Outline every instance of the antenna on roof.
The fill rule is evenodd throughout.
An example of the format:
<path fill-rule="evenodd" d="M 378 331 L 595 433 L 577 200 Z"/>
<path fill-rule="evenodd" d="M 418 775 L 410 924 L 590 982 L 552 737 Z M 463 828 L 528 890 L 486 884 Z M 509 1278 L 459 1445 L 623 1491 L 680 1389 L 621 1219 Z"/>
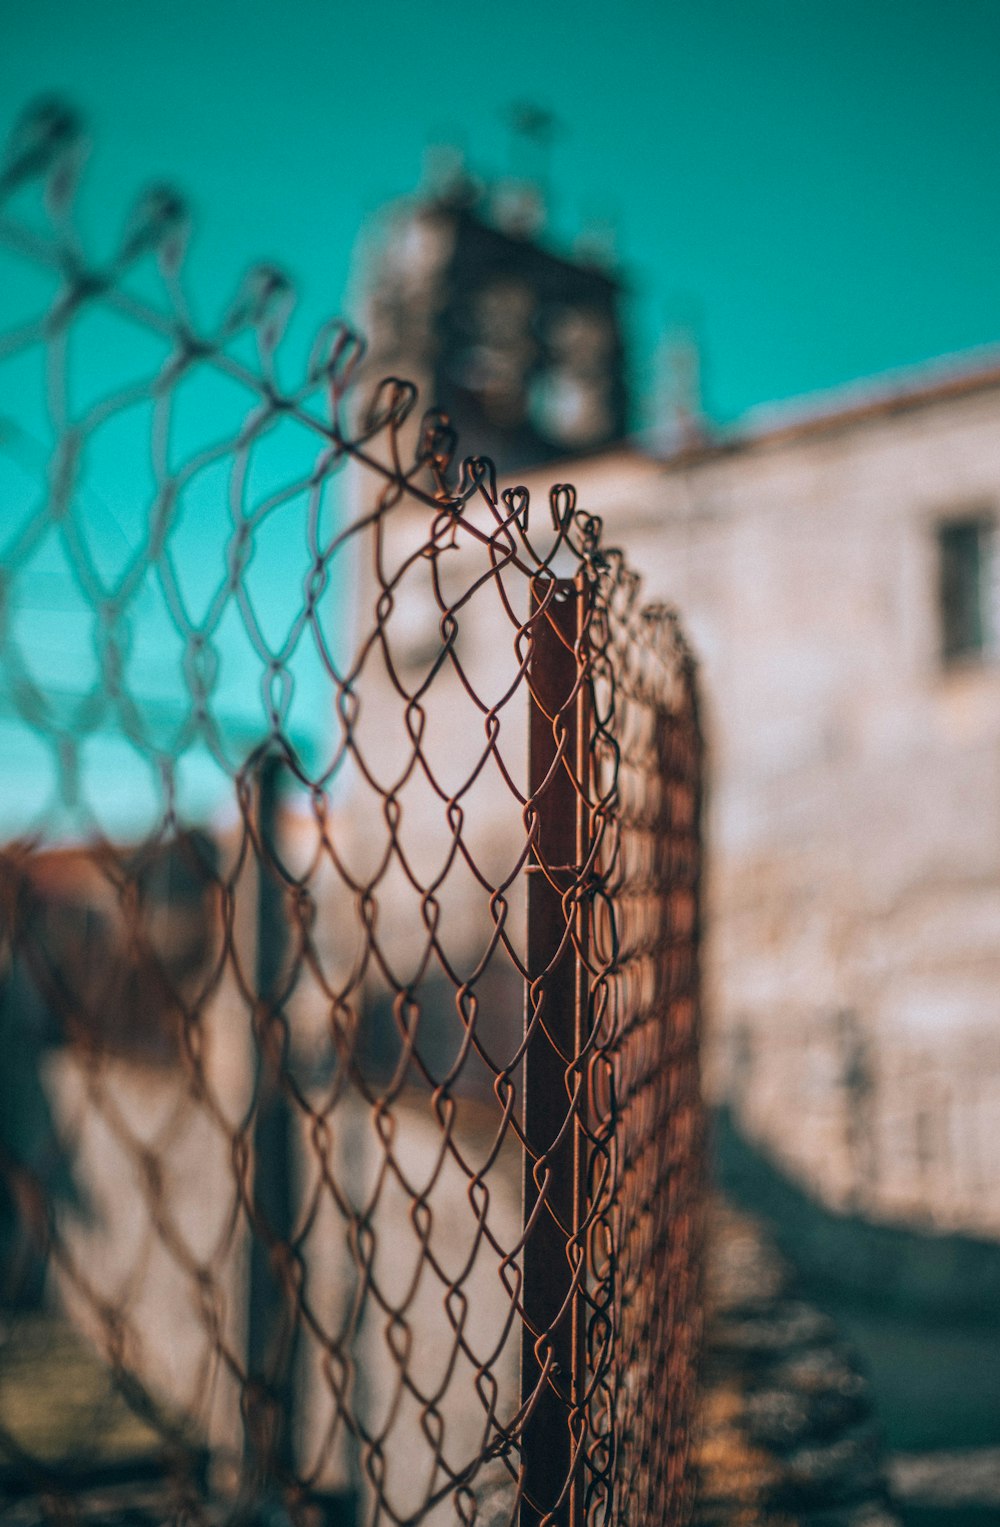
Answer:
<path fill-rule="evenodd" d="M 613 270 L 619 264 L 619 225 L 618 210 L 612 203 L 592 201 L 590 205 L 582 207 L 580 230 L 574 242 L 574 251 L 578 259 L 584 264 L 607 271 Z"/>
<path fill-rule="evenodd" d="M 655 432 L 660 448 L 670 453 L 692 449 L 704 444 L 708 434 L 708 421 L 705 412 L 703 390 L 703 349 L 698 325 L 690 320 L 672 323 L 661 341 L 657 358 L 657 387 Z"/>
<path fill-rule="evenodd" d="M 562 129 L 562 125 L 554 113 L 547 108 L 531 102 L 520 102 L 510 106 L 506 114 L 510 130 L 511 177 L 528 192 L 532 189 L 543 213 L 549 204 L 552 145 Z"/>
<path fill-rule="evenodd" d="M 474 186 L 467 167 L 466 150 L 464 135 L 458 128 L 442 129 L 428 140 L 424 150 L 421 189 L 432 201 L 453 202 L 471 200 L 474 194 Z"/>

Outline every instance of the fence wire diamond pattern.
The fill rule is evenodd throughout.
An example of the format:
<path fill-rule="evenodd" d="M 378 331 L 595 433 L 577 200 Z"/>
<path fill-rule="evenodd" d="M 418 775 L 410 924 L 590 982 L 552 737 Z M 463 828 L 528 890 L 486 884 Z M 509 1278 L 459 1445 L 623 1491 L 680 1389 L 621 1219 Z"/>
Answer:
<path fill-rule="evenodd" d="M 172 190 L 146 196 L 108 260 L 85 254 L 73 206 L 84 141 L 71 111 L 49 102 L 23 118 L 0 179 L 4 314 L 0 331 L 0 712 L 5 788 L 0 814 L 0 1089 L 0 1495 L 10 1522 L 683 1523 L 692 1508 L 690 1444 L 700 1326 L 701 1117 L 698 1086 L 698 909 L 701 752 L 692 661 L 671 611 L 641 606 L 638 582 L 564 485 L 540 509 L 478 457 L 460 460 L 446 417 L 416 414 L 414 389 L 399 379 L 366 383 L 360 342 L 340 323 L 319 332 L 297 386 L 286 381 L 295 307 L 287 280 L 271 268 L 253 270 L 216 328 L 196 326 L 185 288 L 186 211 Z"/>

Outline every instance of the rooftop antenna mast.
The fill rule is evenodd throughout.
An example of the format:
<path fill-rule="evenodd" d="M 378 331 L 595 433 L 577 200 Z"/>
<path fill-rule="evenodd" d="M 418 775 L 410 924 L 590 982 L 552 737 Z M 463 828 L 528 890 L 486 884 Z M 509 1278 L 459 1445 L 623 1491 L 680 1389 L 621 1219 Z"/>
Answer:
<path fill-rule="evenodd" d="M 552 111 L 535 103 L 519 102 L 510 107 L 507 116 L 511 132 L 511 166 L 514 177 L 521 182 L 535 186 L 543 207 L 548 207 L 551 187 L 551 154 L 553 144 L 563 125 Z"/>
<path fill-rule="evenodd" d="M 453 125 L 442 125 L 429 137 L 424 149 L 422 187 L 433 198 L 444 200 L 456 200 L 472 195 L 472 181 L 468 170 L 465 135 L 461 128 Z"/>
<path fill-rule="evenodd" d="M 684 318 L 676 318 L 669 325 L 659 347 L 657 370 L 656 428 L 663 448 L 669 451 L 692 449 L 704 443 L 708 432 L 703 389 L 703 351 L 699 310 L 695 308 Z"/>

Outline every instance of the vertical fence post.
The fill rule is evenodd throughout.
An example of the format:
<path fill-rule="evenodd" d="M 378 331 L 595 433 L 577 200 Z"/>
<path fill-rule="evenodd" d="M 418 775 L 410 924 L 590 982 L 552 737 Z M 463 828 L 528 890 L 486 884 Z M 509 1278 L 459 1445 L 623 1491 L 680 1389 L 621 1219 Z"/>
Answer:
<path fill-rule="evenodd" d="M 278 1019 L 279 989 L 287 944 L 280 883 L 271 859 L 277 854 L 282 761 L 271 753 L 261 763 L 257 785 L 257 821 L 259 846 L 255 978 L 260 1017 L 256 1037 L 256 1110 L 253 1139 L 253 1208 L 262 1228 L 251 1235 L 246 1363 L 251 1387 L 247 1400 L 247 1463 L 252 1472 L 252 1488 L 263 1495 L 275 1487 L 279 1476 L 294 1471 L 296 1315 L 273 1253 L 288 1246 L 295 1226 L 295 1171 L 292 1111 L 282 1083 L 285 1048 Z"/>
<path fill-rule="evenodd" d="M 587 996 L 586 972 L 569 932 L 582 948 L 586 924 L 585 906 L 574 896 L 586 862 L 587 810 L 584 798 L 589 748 L 587 684 L 577 684 L 589 609 L 589 591 L 581 573 L 579 580 L 536 580 L 532 582 L 529 720 L 529 791 L 537 817 L 537 837 L 528 876 L 526 1026 L 523 1119 L 528 1148 L 524 1156 L 524 1224 L 536 1214 L 523 1253 L 525 1327 L 522 1333 L 521 1404 L 534 1404 L 523 1435 L 524 1496 L 521 1527 L 576 1527 L 583 1519 L 579 1458 L 574 1458 L 574 1430 L 580 1439 L 578 1409 L 584 1381 L 584 1323 L 579 1288 L 585 1272 L 580 1231 L 584 1216 L 586 1164 L 579 1118 L 584 1105 L 583 1078 L 575 1065 L 584 1043 Z"/>

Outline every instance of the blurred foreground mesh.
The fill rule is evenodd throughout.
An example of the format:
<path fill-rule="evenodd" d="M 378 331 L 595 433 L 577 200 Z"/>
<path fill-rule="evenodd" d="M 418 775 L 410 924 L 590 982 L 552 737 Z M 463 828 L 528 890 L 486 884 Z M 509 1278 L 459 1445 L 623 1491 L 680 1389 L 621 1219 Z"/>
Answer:
<path fill-rule="evenodd" d="M 320 331 L 300 383 L 289 387 L 278 356 L 292 295 L 276 270 L 253 270 L 217 327 L 195 327 L 184 288 L 185 209 L 172 191 L 151 192 L 106 261 L 84 255 L 71 209 L 83 142 L 70 112 L 49 103 L 22 120 L 8 153 L 0 236 L 5 311 L 0 320 L 0 730 L 4 761 L 0 827 L 0 1498 L 8 1521 L 683 1523 L 691 1506 L 690 1436 L 700 1324 L 701 1117 L 698 1087 L 698 903 L 701 752 L 691 660 L 671 612 L 641 606 L 637 581 L 563 485 L 539 508 L 517 487 L 499 492 L 488 460 L 459 460 L 444 416 L 415 416 L 413 388 L 395 379 L 355 390 L 362 347 L 339 323 Z"/>

